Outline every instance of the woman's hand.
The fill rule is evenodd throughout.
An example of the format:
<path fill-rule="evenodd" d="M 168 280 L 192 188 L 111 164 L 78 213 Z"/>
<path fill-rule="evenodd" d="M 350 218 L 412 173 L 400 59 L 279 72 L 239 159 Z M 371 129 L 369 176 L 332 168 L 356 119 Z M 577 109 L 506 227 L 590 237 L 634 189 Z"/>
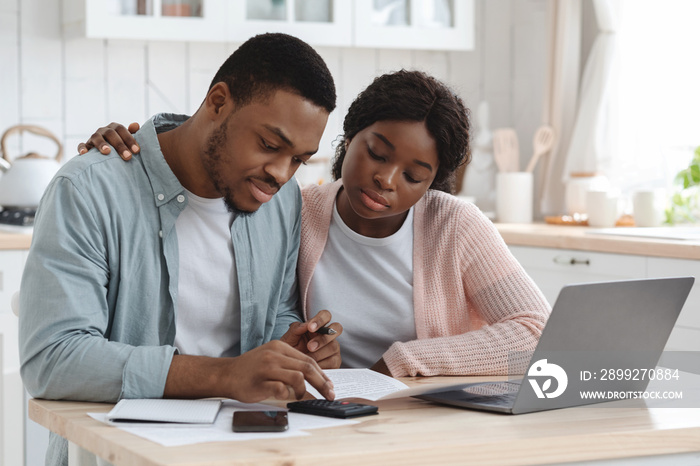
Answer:
<path fill-rule="evenodd" d="M 112 145 L 123 160 L 130 160 L 133 154 L 139 152 L 140 148 L 132 134 L 137 132 L 140 126 L 135 122 L 130 124 L 127 130 L 123 125 L 114 122 L 105 127 L 100 127 L 89 139 L 86 143 L 80 143 L 78 146 L 78 154 L 82 155 L 92 148 L 98 148 L 101 153 L 106 155 L 110 153 L 111 149 L 108 144 Z"/>
<path fill-rule="evenodd" d="M 341 363 L 340 348 L 336 338 L 342 334 L 343 329 L 341 324 L 335 323 L 328 325 L 332 317 L 330 312 L 326 310 L 322 310 L 318 314 L 308 321 L 303 323 L 295 323 L 291 324 L 289 330 L 282 336 L 281 340 L 303 353 L 307 354 L 315 360 L 322 369 L 332 369 L 339 368 Z M 330 329 L 335 332 L 326 334 L 318 333 L 318 329 L 326 326 Z"/>

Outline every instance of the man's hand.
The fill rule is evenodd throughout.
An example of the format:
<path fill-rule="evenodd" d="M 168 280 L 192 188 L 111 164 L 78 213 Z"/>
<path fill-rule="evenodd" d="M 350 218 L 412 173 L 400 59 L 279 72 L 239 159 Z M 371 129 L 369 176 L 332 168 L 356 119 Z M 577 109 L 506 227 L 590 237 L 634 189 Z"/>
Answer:
<path fill-rule="evenodd" d="M 91 149 L 97 147 L 102 154 L 108 154 L 112 151 L 108 144 L 112 145 L 123 160 L 130 160 L 133 154 L 139 152 L 140 148 L 132 134 L 137 132 L 139 128 L 139 124 L 135 122 L 130 124 L 127 130 L 123 125 L 114 122 L 105 127 L 100 127 L 90 138 L 86 143 L 80 143 L 78 146 L 78 154 L 82 155 Z M 131 149 L 127 148 L 128 145 Z"/>
<path fill-rule="evenodd" d="M 322 369 L 332 369 L 339 368 L 341 363 L 340 348 L 338 342 L 334 340 L 343 332 L 342 324 L 334 323 L 327 326 L 335 332 L 334 334 L 323 334 L 317 333 L 318 329 L 327 325 L 330 321 L 332 317 L 330 312 L 326 310 L 322 310 L 318 314 L 308 321 L 303 323 L 295 323 L 291 324 L 289 329 L 281 338 L 281 340 L 301 352 L 307 354 L 313 358 Z"/>
<path fill-rule="evenodd" d="M 164 398 L 188 398 L 225 397 L 248 403 L 258 402 L 268 398 L 289 399 L 291 393 L 297 399 L 301 399 L 306 392 L 305 379 L 328 400 L 333 400 L 335 396 L 332 383 L 314 360 L 280 341 L 272 341 L 234 358 L 214 358 L 199 356 L 175 355 L 172 360 L 165 387 Z"/>

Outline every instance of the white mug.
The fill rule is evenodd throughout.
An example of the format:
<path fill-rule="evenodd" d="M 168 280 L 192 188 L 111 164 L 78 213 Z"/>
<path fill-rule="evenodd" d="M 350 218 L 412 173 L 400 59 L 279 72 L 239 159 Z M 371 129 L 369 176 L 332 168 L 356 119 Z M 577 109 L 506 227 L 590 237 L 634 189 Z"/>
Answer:
<path fill-rule="evenodd" d="M 661 225 L 663 221 L 664 209 L 664 193 L 660 190 L 645 190 L 643 191 L 638 191 L 634 194 L 633 201 L 633 210 L 635 226 L 642 227 L 656 227 Z"/>
<path fill-rule="evenodd" d="M 606 228 L 615 226 L 618 216 L 618 197 L 615 193 L 608 191 L 588 191 L 586 194 L 586 209 L 588 216 L 588 226 Z"/>
<path fill-rule="evenodd" d="M 533 174 L 530 172 L 502 172 L 497 174 L 496 179 L 496 195 L 497 221 L 503 223 L 531 223 L 533 220 Z"/>

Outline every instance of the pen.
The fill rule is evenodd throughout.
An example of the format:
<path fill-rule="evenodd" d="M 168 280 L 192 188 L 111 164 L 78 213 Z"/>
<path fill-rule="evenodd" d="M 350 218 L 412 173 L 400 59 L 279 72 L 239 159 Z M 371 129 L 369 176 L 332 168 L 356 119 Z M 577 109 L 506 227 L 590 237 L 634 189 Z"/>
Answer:
<path fill-rule="evenodd" d="M 329 327 L 322 326 L 317 329 L 315 333 L 325 335 L 333 335 L 337 333 L 338 332 Z"/>

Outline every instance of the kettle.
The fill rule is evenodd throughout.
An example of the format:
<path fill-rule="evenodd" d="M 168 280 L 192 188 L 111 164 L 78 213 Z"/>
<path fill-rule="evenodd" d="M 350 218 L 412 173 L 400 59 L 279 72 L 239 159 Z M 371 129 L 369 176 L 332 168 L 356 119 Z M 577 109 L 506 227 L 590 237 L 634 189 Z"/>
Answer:
<path fill-rule="evenodd" d="M 28 125 L 16 125 L 5 131 L 0 140 L 0 152 L 2 156 L 0 160 L 0 171 L 4 172 L 0 178 L 0 206 L 6 207 L 33 208 L 38 207 L 42 195 L 49 183 L 60 167 L 60 163 L 63 153 L 63 146 L 56 136 L 46 129 L 38 126 Z M 8 156 L 6 149 L 6 141 L 9 136 L 24 131 L 46 137 L 55 142 L 58 147 L 57 153 L 53 158 L 33 153 L 18 157 L 12 162 Z"/>

